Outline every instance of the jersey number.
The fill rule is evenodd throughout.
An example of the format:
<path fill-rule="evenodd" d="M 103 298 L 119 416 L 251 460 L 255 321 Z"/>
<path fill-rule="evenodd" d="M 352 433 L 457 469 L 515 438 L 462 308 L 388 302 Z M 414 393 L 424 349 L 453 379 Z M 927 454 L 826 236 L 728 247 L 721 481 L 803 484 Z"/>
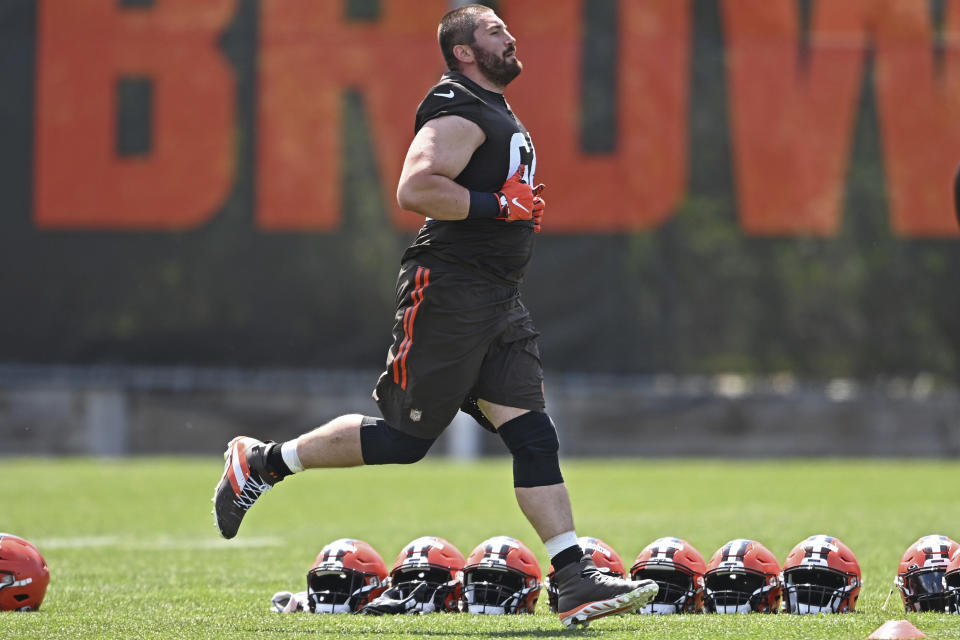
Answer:
<path fill-rule="evenodd" d="M 513 175 L 521 165 L 525 168 L 522 175 L 523 181 L 534 187 L 534 176 L 536 168 L 536 157 L 532 141 L 528 133 L 522 132 L 517 132 L 513 134 L 510 143 L 510 159 L 507 179 Z"/>

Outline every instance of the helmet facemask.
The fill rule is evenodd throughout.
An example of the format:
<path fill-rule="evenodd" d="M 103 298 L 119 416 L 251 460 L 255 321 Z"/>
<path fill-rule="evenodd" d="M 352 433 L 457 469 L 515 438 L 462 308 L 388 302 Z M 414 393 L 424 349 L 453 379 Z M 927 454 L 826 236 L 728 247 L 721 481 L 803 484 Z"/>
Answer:
<path fill-rule="evenodd" d="M 854 603 L 849 602 L 853 590 L 860 586 L 857 578 L 827 567 L 797 567 L 784 570 L 783 574 L 784 582 L 784 596 L 787 612 L 798 614 L 825 613 L 837 613 L 852 610 Z"/>
<path fill-rule="evenodd" d="M 946 608 L 948 613 L 960 613 L 960 571 L 954 570 L 946 572 L 942 580 L 946 602 Z"/>
<path fill-rule="evenodd" d="M 539 584 L 527 588 L 525 576 L 513 570 L 494 567 L 476 567 L 465 572 L 464 577 L 463 597 L 466 604 L 466 610 L 471 613 L 488 614 L 528 613 L 527 598 L 534 591 L 539 589 Z"/>
<path fill-rule="evenodd" d="M 0 590 L 7 588 L 14 590 L 19 587 L 26 587 L 34 581 L 29 577 L 18 580 L 13 572 L 0 570 Z M 18 593 L 13 593 L 12 598 L 17 608 L 20 609 L 19 605 L 26 602 L 31 599 L 31 594 L 22 591 Z M 38 606 L 32 608 L 28 606 L 24 605 L 21 610 L 29 610 L 38 608 Z"/>
<path fill-rule="evenodd" d="M 431 613 L 437 611 L 456 611 L 459 581 L 451 578 L 451 573 L 449 568 L 429 566 L 427 567 L 409 567 L 396 570 L 393 575 L 391 591 L 395 591 L 394 597 L 403 600 L 411 597 L 414 604 L 409 608 L 424 613 Z"/>
<path fill-rule="evenodd" d="M 912 611 L 930 611 L 943 612 L 949 606 L 948 595 L 944 590 L 944 582 L 945 566 L 914 569 L 896 578 L 896 585 L 901 591 L 907 610 Z"/>
<path fill-rule="evenodd" d="M 768 595 L 772 589 L 777 588 L 777 584 L 768 584 L 768 577 L 762 573 L 748 569 L 737 571 L 718 571 L 708 572 L 705 576 L 705 603 L 708 611 L 719 613 L 748 613 L 752 611 L 769 612 Z"/>
<path fill-rule="evenodd" d="M 678 566 L 666 566 L 654 564 L 649 564 L 644 568 L 636 570 L 631 574 L 631 579 L 636 580 L 650 579 L 656 582 L 659 589 L 653 601 L 644 608 L 638 611 L 643 614 L 678 614 L 696 611 L 696 601 L 697 589 L 694 584 L 694 575 Z"/>
<path fill-rule="evenodd" d="M 308 602 L 310 610 L 315 613 L 344 613 L 354 611 L 369 599 L 372 591 L 382 586 L 378 577 L 374 575 L 367 575 L 354 571 L 348 571 L 318 567 L 308 572 Z"/>
<path fill-rule="evenodd" d="M 49 569 L 43 557 L 35 546 L 27 540 L 8 533 L 0 533 L 0 611 L 34 611 L 38 610 L 44 598 L 49 581 Z"/>

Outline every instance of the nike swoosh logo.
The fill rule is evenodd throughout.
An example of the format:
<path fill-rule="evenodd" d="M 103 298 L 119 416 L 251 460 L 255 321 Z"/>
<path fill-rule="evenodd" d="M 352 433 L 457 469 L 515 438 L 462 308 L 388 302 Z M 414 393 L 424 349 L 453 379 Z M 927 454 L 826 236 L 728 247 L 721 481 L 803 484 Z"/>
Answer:
<path fill-rule="evenodd" d="M 522 209 L 526 212 L 530 212 L 528 208 L 523 207 L 518 201 L 516 197 L 512 199 L 512 203 Z"/>
<path fill-rule="evenodd" d="M 446 98 L 452 98 L 454 97 L 454 93 L 451 89 L 446 93 L 434 93 L 435 96 Z"/>

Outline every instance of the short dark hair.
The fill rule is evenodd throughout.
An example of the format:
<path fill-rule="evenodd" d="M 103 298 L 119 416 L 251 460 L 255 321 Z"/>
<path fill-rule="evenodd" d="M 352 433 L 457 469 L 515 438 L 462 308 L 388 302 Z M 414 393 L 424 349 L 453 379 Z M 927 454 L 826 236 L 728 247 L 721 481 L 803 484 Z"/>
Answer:
<path fill-rule="evenodd" d="M 455 45 L 465 45 L 472 46 L 476 45 L 475 32 L 478 26 L 478 17 L 481 13 L 494 12 L 491 8 L 481 4 L 469 4 L 449 11 L 442 17 L 438 29 L 438 41 L 445 63 L 450 71 L 460 71 L 459 62 L 453 52 Z"/>

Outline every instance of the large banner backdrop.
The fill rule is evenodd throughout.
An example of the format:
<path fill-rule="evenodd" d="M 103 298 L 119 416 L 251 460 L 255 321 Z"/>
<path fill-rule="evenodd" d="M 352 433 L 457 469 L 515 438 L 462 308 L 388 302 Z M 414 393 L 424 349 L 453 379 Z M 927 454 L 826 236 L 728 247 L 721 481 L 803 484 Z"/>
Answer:
<path fill-rule="evenodd" d="M 960 233 L 952 208 L 951 183 L 960 158 L 960 0 L 554 0 L 493 2 L 517 39 L 524 70 L 506 96 L 533 136 L 548 209 L 523 294 L 543 335 L 544 365 L 549 369 L 612 373 L 737 371 L 825 376 L 956 375 L 960 361 Z M 398 209 L 393 195 L 419 100 L 444 70 L 434 37 L 448 0 L 6 0 L 0 17 L 0 363 L 105 363 L 374 368 L 383 364 L 391 328 L 398 257 L 423 218 Z"/>

